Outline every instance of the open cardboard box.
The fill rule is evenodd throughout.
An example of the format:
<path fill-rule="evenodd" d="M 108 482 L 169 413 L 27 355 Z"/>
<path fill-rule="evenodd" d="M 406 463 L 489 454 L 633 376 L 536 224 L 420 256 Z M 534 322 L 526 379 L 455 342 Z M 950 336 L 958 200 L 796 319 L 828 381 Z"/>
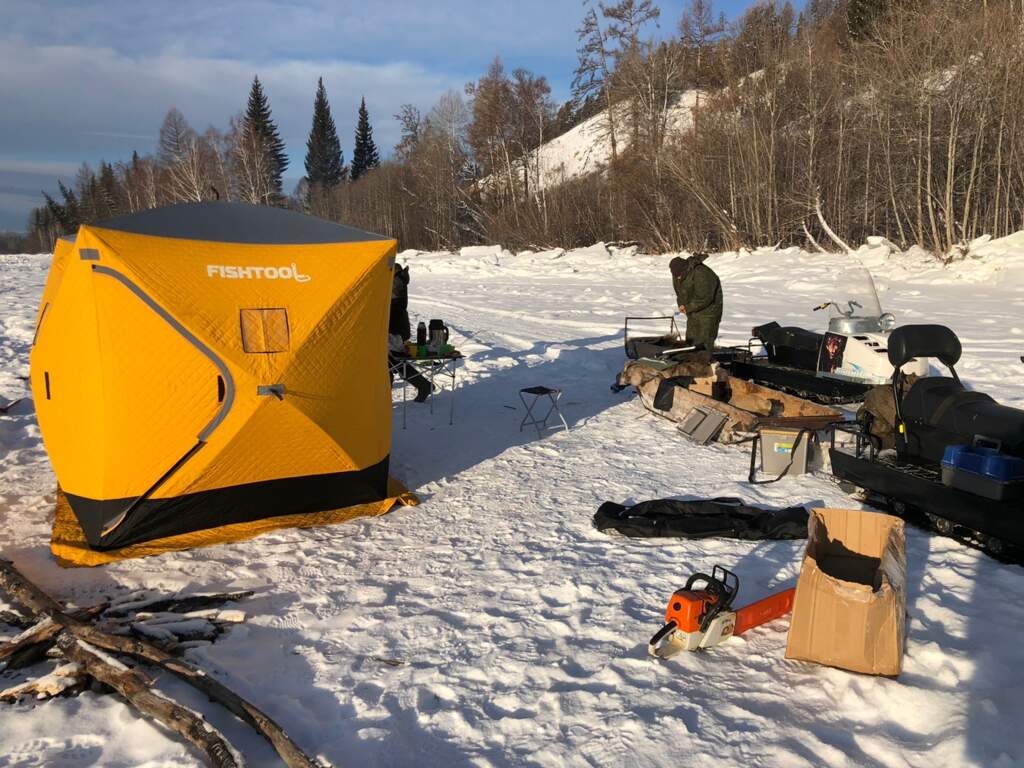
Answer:
<path fill-rule="evenodd" d="M 895 517 L 874 512 L 839 509 L 814 509 L 809 517 L 808 544 L 797 585 L 785 658 L 805 660 L 868 674 L 895 676 L 900 673 L 905 642 L 906 590 L 906 565 L 903 521 Z"/>

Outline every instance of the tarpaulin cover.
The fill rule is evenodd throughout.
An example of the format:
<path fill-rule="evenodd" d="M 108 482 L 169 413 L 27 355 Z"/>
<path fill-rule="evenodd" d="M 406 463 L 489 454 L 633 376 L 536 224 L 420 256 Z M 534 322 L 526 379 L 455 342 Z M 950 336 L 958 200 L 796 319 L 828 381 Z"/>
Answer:
<path fill-rule="evenodd" d="M 735 498 L 685 500 L 665 499 L 645 501 L 630 508 L 610 501 L 602 504 L 593 518 L 594 527 L 603 532 L 614 531 L 634 538 L 685 538 L 696 539 L 717 537 L 750 540 L 783 539 L 802 539 L 807 537 L 808 511 L 802 506 L 774 509 L 751 506 Z"/>

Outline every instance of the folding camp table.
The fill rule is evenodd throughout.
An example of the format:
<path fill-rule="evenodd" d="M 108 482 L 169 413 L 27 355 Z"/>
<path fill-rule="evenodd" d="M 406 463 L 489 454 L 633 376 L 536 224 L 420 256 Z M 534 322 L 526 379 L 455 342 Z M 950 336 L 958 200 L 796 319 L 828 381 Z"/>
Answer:
<path fill-rule="evenodd" d="M 464 357 L 459 351 L 444 355 L 429 355 L 424 357 L 392 356 L 388 374 L 401 380 L 402 388 L 402 404 L 403 430 L 407 425 L 407 392 L 409 383 L 401 377 L 402 370 L 407 363 L 415 366 L 429 381 L 431 388 L 431 394 L 428 400 L 431 415 L 434 411 L 434 395 L 435 383 L 439 383 L 442 390 L 445 382 L 450 382 L 449 409 L 449 425 L 454 423 L 455 392 L 457 384 L 457 370 L 459 362 Z"/>

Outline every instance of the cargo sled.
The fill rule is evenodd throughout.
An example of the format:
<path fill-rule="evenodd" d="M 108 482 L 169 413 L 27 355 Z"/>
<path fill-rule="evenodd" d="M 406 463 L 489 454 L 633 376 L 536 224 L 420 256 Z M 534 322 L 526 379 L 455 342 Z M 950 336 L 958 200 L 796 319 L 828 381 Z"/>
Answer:
<path fill-rule="evenodd" d="M 682 425 L 690 422 L 696 413 L 718 415 L 718 426 L 714 434 L 707 437 L 726 444 L 739 442 L 762 426 L 777 425 L 792 425 L 804 428 L 825 429 L 829 424 L 843 420 L 843 415 L 833 408 L 815 403 L 729 375 L 728 371 L 707 352 L 694 352 L 690 357 L 668 365 L 657 359 L 644 358 L 627 362 L 618 380 L 618 387 L 634 386 L 645 409 Z"/>

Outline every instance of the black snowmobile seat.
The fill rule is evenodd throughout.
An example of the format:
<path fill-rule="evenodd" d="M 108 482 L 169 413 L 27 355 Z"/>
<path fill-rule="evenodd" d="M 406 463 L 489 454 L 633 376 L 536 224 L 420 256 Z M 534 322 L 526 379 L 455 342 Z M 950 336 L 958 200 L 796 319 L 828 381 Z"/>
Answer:
<path fill-rule="evenodd" d="M 960 359 L 962 352 L 960 341 L 952 330 L 942 325 L 906 325 L 894 329 L 888 338 L 888 357 L 891 364 L 898 369 L 915 358 L 921 357 L 936 358 L 948 367 L 954 366 Z"/>
<path fill-rule="evenodd" d="M 967 390 L 955 379 L 944 377 L 928 377 L 916 381 L 902 399 L 902 415 L 908 431 L 908 448 L 913 454 L 935 462 L 940 461 L 946 447 L 957 444 L 970 445 L 979 437 L 998 442 L 1005 454 L 1024 457 L 1024 411 L 999 404 L 986 394 Z"/>
<path fill-rule="evenodd" d="M 914 383 L 904 396 L 902 403 L 904 421 L 922 423 L 932 423 L 933 418 L 944 415 L 939 411 L 949 408 L 960 394 L 966 391 L 962 384 L 951 378 L 945 377 L 929 377 L 920 379 Z"/>
<path fill-rule="evenodd" d="M 801 350 L 818 352 L 823 336 L 815 332 L 792 326 L 782 327 L 777 322 L 773 321 L 753 329 L 753 336 L 767 345 L 793 347 Z"/>
<path fill-rule="evenodd" d="M 763 343 L 766 349 L 769 363 L 812 371 L 816 370 L 819 350 L 823 339 L 823 335 L 797 327 L 783 327 L 773 321 L 753 329 L 753 335 Z"/>

